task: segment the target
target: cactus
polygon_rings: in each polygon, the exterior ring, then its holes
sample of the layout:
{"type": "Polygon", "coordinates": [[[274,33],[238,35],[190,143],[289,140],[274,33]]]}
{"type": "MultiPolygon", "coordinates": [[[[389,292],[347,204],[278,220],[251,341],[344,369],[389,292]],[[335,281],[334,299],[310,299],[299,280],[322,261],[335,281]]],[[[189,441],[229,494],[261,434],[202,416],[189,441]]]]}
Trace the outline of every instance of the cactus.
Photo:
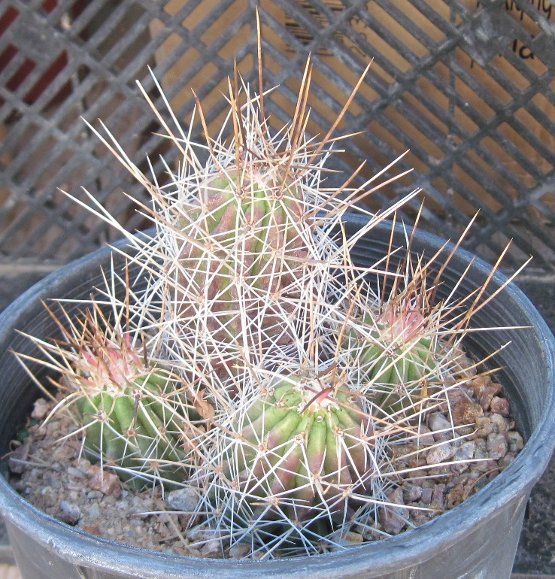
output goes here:
{"type": "Polygon", "coordinates": [[[183,322],[194,323],[199,317],[199,304],[205,304],[204,315],[200,315],[213,340],[229,342],[242,334],[243,325],[262,325],[271,329],[270,334],[281,331],[274,323],[274,313],[267,303],[266,295],[287,290],[294,280],[295,260],[303,255],[302,244],[296,225],[301,218],[300,188],[277,167],[268,163],[239,167],[228,167],[209,177],[198,189],[187,210],[178,213],[179,228],[175,234],[177,239],[185,238],[178,260],[178,275],[176,284],[168,284],[170,317],[175,315],[183,322]],[[237,306],[240,300],[245,304],[242,313],[237,306]]]}
{"type": "MultiPolygon", "coordinates": [[[[342,298],[342,277],[355,286],[365,273],[349,261],[349,250],[378,220],[361,208],[371,218],[351,240],[343,233],[342,217],[361,191],[349,189],[350,177],[340,189],[321,188],[321,172],[333,141],[330,131],[319,144],[303,136],[308,120],[304,86],[295,119],[273,137],[263,111],[261,99],[244,86],[245,103],[239,107],[237,90],[229,89],[234,133],[230,140],[206,138],[206,144],[193,143],[179,127],[175,136],[166,124],[167,135],[183,155],[177,173],[167,166],[171,181],[162,188],[147,178],[125,155],[117,157],[151,194],[153,206],[148,214],[156,230],[152,238],[132,237],[121,227],[134,249],[132,259],[146,279],[146,290],[128,304],[134,319],[145,320],[145,349],[183,378],[193,369],[214,413],[204,432],[195,432],[198,459],[188,473],[200,499],[194,523],[228,535],[230,545],[246,539],[269,558],[276,552],[319,553],[323,545],[338,546],[334,534],[347,528],[356,511],[370,502],[377,510],[394,475],[387,440],[394,435],[396,444],[414,434],[404,418],[389,422],[374,415],[371,395],[355,381],[364,363],[361,357],[351,356],[352,344],[336,361],[329,321],[342,298]],[[204,165],[196,155],[197,148],[210,154],[204,165]],[[317,369],[331,365],[338,370],[322,375],[317,369]],[[357,362],[352,369],[343,362],[349,358],[357,362]]],[[[192,420],[183,412],[176,419],[183,429],[192,420]]],[[[395,212],[401,201],[380,215],[380,220],[395,212]]],[[[111,148],[115,139],[108,133],[106,141],[111,148]]],[[[116,221],[97,209],[112,225],[116,221]]],[[[102,397],[95,408],[106,403],[102,397]]]]}
{"type": "Polygon", "coordinates": [[[380,486],[378,466],[386,457],[380,436],[375,436],[373,418],[367,414],[364,398],[355,393],[333,372],[309,373],[305,370],[297,372],[284,371],[255,376],[248,394],[244,393],[233,414],[218,419],[219,426],[206,441],[205,462],[192,475],[191,484],[204,489],[199,509],[211,513],[206,524],[214,528],[230,528],[231,544],[245,540],[252,542],[265,556],[277,551],[320,552],[323,544],[334,544],[331,534],[341,528],[352,513],[357,500],[373,487],[380,486]]]}
{"type": "MultiPolygon", "coordinates": [[[[263,107],[263,89],[257,97],[243,84],[245,103],[239,106],[239,91],[230,85],[230,112],[217,140],[205,134],[205,144],[194,143],[179,125],[176,134],[163,122],[168,137],[182,155],[178,170],[167,167],[171,182],[162,187],[145,176],[123,153],[110,133],[103,139],[152,196],[152,209],[141,206],[157,230],[152,237],[133,237],[91,198],[92,210],[127,236],[133,249],[131,258],[146,282],[144,291],[126,300],[124,310],[142,332],[123,332],[121,308],[116,306],[116,324],[97,323],[101,309],[93,305],[95,323],[63,329],[66,346],[35,341],[50,365],[62,373],[69,391],[63,405],[76,407],[87,448],[126,476],[167,481],[188,478],[200,500],[190,524],[209,529],[231,545],[246,540],[254,547],[252,555],[311,554],[342,546],[336,538],[355,524],[375,529],[381,507],[387,504],[387,492],[408,469],[397,472],[394,448],[418,444],[419,425],[430,406],[450,403],[446,394],[456,351],[481,292],[463,315],[458,310],[470,297],[434,302],[434,289],[427,290],[426,281],[431,262],[404,260],[392,288],[373,294],[367,279],[377,274],[387,279],[392,248],[383,262],[364,268],[351,260],[358,240],[418,193],[417,189],[376,217],[361,208],[370,218],[357,232],[348,237],[341,217],[364,194],[369,194],[396,178],[371,186],[376,175],[357,190],[349,187],[359,170],[337,189],[323,189],[320,175],[334,140],[329,132],[319,144],[303,136],[309,121],[306,101],[311,73],[307,66],[293,122],[272,136],[263,107]],[[225,141],[222,135],[233,120],[233,137],[225,141]],[[209,153],[206,164],[200,162],[196,149],[209,153]],[[138,343],[151,361],[138,353],[138,343]]],[[[200,103],[196,111],[207,131],[200,103]]]]}
{"type": "Polygon", "coordinates": [[[244,488],[244,492],[266,498],[277,497],[296,500],[308,509],[316,503],[341,494],[346,488],[361,486],[369,475],[369,463],[367,454],[372,448],[371,442],[366,441],[368,426],[365,415],[353,394],[343,388],[323,388],[318,381],[292,375],[278,378],[270,386],[266,395],[256,399],[244,417],[243,427],[240,431],[240,441],[228,463],[229,477],[236,476],[244,488]]]}
{"type": "Polygon", "coordinates": [[[426,317],[420,308],[416,307],[402,311],[397,310],[389,303],[376,320],[367,315],[362,323],[367,330],[354,339],[360,349],[359,362],[363,378],[372,384],[374,393],[371,398],[377,406],[387,412],[395,412],[409,407],[421,396],[426,384],[434,382],[438,377],[439,352],[440,348],[437,337],[426,329],[426,317]]]}
{"type": "Polygon", "coordinates": [[[75,404],[80,424],[85,436],[85,449],[90,456],[118,469],[124,479],[132,479],[136,486],[141,486],[141,474],[148,480],[152,474],[161,480],[178,480],[184,477],[183,469],[175,467],[185,456],[181,434],[182,425],[177,422],[177,415],[181,409],[175,405],[176,393],[180,388],[175,378],[160,368],[147,368],[134,350],[127,346],[121,348],[112,343],[98,350],[83,349],[81,359],[76,361],[73,387],[79,389],[75,404]]]}
{"type": "MultiPolygon", "coordinates": [[[[29,336],[43,355],[41,359],[18,353],[18,358],[22,363],[37,362],[52,370],[57,370],[62,377],[54,381],[62,396],[52,412],[69,411],[75,419],[76,428],[73,434],[84,437],[84,450],[91,459],[100,461],[101,465],[115,470],[122,479],[139,488],[150,482],[163,484],[184,479],[188,469],[188,455],[200,418],[193,403],[198,395],[172,372],[156,364],[148,363],[146,353],[139,354],[139,341],[136,331],[123,331],[129,320],[123,321],[127,304],[121,304],[113,295],[109,295],[114,319],[105,316],[100,302],[93,300],[81,316],[72,316],[60,305],[61,316],[48,307],[48,312],[62,333],[63,338],[46,341],[29,336]],[[69,327],[65,327],[61,320],[69,321],[69,327]]],[[[52,395],[43,387],[46,396],[52,395]]]]}

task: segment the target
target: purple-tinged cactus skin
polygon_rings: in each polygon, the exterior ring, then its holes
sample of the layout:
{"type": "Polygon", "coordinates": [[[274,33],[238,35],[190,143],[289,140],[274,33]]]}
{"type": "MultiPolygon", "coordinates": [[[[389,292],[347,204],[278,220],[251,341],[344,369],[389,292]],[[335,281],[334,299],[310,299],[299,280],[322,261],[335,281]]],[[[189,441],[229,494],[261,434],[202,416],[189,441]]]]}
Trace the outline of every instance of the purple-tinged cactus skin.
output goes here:
{"type": "Polygon", "coordinates": [[[332,516],[340,504],[355,491],[361,491],[368,483],[373,470],[371,457],[374,447],[372,427],[357,400],[357,396],[343,387],[323,387],[319,380],[290,375],[276,380],[252,405],[243,417],[242,424],[236,423],[237,436],[235,444],[230,445],[226,468],[227,476],[239,491],[253,503],[261,503],[260,512],[272,504],[277,513],[282,510],[290,513],[291,517],[304,518],[309,516],[311,507],[326,504],[332,516]]]}
{"type": "MultiPolygon", "coordinates": [[[[285,179],[279,167],[254,165],[239,168],[229,167],[210,177],[198,189],[198,200],[192,202],[189,211],[178,216],[181,233],[186,239],[179,257],[179,272],[177,284],[177,315],[183,319],[193,319],[199,303],[207,303],[206,324],[214,339],[229,341],[240,335],[244,324],[254,323],[273,328],[270,334],[282,331],[275,324],[275,313],[267,303],[267,295],[290,291],[295,277],[296,261],[306,254],[297,228],[302,215],[302,208],[300,186],[291,183],[291,177],[285,179]],[[244,305],[243,317],[237,305],[240,299],[244,305]]],[[[169,292],[175,292],[175,288],[169,286],[169,292]]]]}

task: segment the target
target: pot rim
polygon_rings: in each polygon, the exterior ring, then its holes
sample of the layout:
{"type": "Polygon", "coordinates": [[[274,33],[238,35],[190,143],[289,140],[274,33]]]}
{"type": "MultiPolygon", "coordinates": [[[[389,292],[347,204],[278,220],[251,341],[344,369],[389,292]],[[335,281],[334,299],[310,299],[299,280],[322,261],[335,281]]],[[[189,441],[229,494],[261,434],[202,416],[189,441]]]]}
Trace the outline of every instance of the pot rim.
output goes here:
{"type": "MultiPolygon", "coordinates": [[[[518,287],[512,283],[503,290],[527,312],[542,346],[550,387],[538,427],[532,432],[523,449],[506,469],[477,493],[461,504],[419,527],[382,541],[372,542],[340,552],[268,561],[248,561],[199,558],[164,553],[124,544],[94,536],[65,524],[41,511],[26,501],[0,475],[0,510],[9,523],[23,529],[44,546],[57,552],[76,565],[95,565],[112,572],[136,575],[138,568],[144,577],[159,577],[161,573],[177,576],[226,574],[226,576],[258,576],[262,573],[307,575],[339,572],[359,574],[368,568],[368,559],[372,558],[372,566],[385,573],[421,562],[440,554],[472,529],[486,523],[489,517],[516,497],[526,501],[530,489],[544,471],[555,447],[555,339],[549,328],[532,303],[518,287]]],[[[51,296],[59,282],[59,271],[69,275],[77,273],[83,266],[96,267],[107,260],[112,251],[111,247],[104,247],[75,261],[52,273],[26,291],[0,314],[0,343],[7,338],[17,320],[19,311],[28,303],[51,296]]],[[[467,261],[473,261],[472,269],[485,273],[491,271],[491,265],[460,247],[456,255],[467,261]]],[[[436,250],[445,245],[445,239],[424,231],[417,231],[414,238],[436,250]]],[[[356,226],[366,223],[368,217],[350,212],[343,220],[356,226]]],[[[498,271],[492,280],[499,284],[506,280],[506,276],[498,271]]],[[[385,222],[375,226],[379,228],[391,227],[391,223],[385,222]]],[[[413,229],[397,224],[396,229],[409,231],[413,229]]],[[[445,246],[448,251],[455,246],[450,242],[445,246]]],[[[127,241],[121,240],[116,246],[123,247],[127,241]]]]}

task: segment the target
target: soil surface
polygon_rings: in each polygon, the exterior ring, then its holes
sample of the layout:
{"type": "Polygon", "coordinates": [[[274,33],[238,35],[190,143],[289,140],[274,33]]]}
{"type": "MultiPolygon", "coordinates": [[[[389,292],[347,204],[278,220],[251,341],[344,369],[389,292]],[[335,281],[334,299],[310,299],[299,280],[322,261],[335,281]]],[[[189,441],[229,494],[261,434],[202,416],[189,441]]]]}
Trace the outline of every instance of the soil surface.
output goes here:
{"type": "MultiPolygon", "coordinates": [[[[27,427],[20,432],[9,460],[12,484],[24,497],[40,509],[68,524],[110,539],[146,548],[193,556],[246,558],[250,554],[248,545],[236,545],[230,549],[206,531],[197,530],[186,513],[194,509],[196,498],[193,490],[185,488],[163,493],[159,487],[138,492],[125,487],[115,474],[83,458],[80,436],[69,436],[76,428],[73,418],[61,411],[44,423],[55,402],[38,399],[27,427]]],[[[501,387],[488,376],[474,376],[465,386],[451,390],[449,394],[450,409],[457,429],[452,431],[446,403],[426,414],[425,424],[420,425],[419,443],[393,446],[397,471],[419,467],[417,473],[409,473],[388,496],[388,501],[400,506],[382,509],[376,530],[364,529],[354,524],[340,542],[346,546],[397,534],[426,522],[460,503],[485,485],[511,463],[523,446],[523,440],[510,417],[509,402],[501,395],[501,387]]]]}

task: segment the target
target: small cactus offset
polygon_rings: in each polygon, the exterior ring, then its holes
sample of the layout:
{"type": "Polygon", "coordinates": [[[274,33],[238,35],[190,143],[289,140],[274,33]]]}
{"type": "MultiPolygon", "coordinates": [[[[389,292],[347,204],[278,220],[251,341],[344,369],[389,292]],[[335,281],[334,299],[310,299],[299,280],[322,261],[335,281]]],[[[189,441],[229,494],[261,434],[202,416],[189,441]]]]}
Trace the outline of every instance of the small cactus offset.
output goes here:
{"type": "Polygon", "coordinates": [[[76,368],[81,396],[75,403],[80,423],[85,435],[85,449],[90,456],[99,458],[103,463],[121,469],[123,478],[132,477],[138,482],[141,473],[147,481],[151,476],[159,480],[184,478],[174,466],[184,458],[181,421],[177,422],[175,414],[179,411],[175,404],[175,392],[181,387],[169,373],[157,368],[147,368],[139,364],[130,366],[130,362],[140,362],[139,355],[128,348],[107,347],[104,351],[83,352],[85,364],[77,363],[76,368]]]}
{"type": "MultiPolygon", "coordinates": [[[[250,394],[231,416],[219,421],[220,426],[206,444],[212,450],[205,463],[192,475],[191,484],[205,488],[201,509],[212,513],[205,524],[213,528],[230,528],[230,544],[250,542],[265,555],[291,552],[318,553],[325,545],[332,546],[335,540],[331,537],[364,502],[359,500],[373,489],[384,487],[379,470],[387,458],[381,434],[375,435],[374,424],[363,398],[348,388],[333,370],[318,373],[296,372],[271,373],[266,378],[258,376],[250,394]]],[[[377,491],[378,500],[386,497],[377,491]]]]}
{"type": "Polygon", "coordinates": [[[297,499],[306,506],[306,515],[313,504],[339,496],[348,488],[363,487],[372,472],[368,455],[373,449],[373,441],[365,412],[356,401],[356,395],[343,388],[322,387],[322,380],[291,375],[277,378],[268,386],[268,393],[256,400],[243,417],[238,447],[234,449],[234,456],[228,459],[228,477],[235,477],[245,493],[278,500],[297,499]]]}
{"type": "MultiPolygon", "coordinates": [[[[62,316],[56,316],[51,308],[47,310],[62,332],[63,340],[43,341],[30,337],[43,355],[45,361],[38,361],[58,371],[61,376],[55,383],[65,395],[54,409],[54,413],[65,409],[71,413],[76,422],[75,434],[84,436],[84,449],[88,457],[116,471],[122,479],[130,481],[136,488],[158,482],[164,483],[174,480],[183,480],[187,467],[187,454],[196,429],[195,420],[200,418],[188,401],[192,395],[171,371],[147,362],[145,354],[140,352],[137,336],[125,332],[122,326],[122,307],[115,322],[105,317],[99,304],[93,301],[90,308],[79,318],[72,317],[60,306],[62,316]],[[69,330],[62,325],[63,318],[71,321],[69,330]]],[[[18,353],[21,363],[35,362],[34,358],[18,353]]],[[[113,297],[116,311],[120,306],[113,297]]]]}
{"type": "Polygon", "coordinates": [[[428,393],[434,390],[444,377],[448,363],[439,333],[440,327],[437,309],[430,306],[426,292],[417,275],[410,278],[408,287],[401,291],[394,287],[386,301],[371,309],[367,308],[360,322],[355,323],[348,331],[346,339],[351,341],[351,350],[355,352],[360,369],[363,382],[369,383],[374,394],[372,398],[377,406],[387,412],[392,413],[412,407],[418,400],[427,397],[428,393]]]}

